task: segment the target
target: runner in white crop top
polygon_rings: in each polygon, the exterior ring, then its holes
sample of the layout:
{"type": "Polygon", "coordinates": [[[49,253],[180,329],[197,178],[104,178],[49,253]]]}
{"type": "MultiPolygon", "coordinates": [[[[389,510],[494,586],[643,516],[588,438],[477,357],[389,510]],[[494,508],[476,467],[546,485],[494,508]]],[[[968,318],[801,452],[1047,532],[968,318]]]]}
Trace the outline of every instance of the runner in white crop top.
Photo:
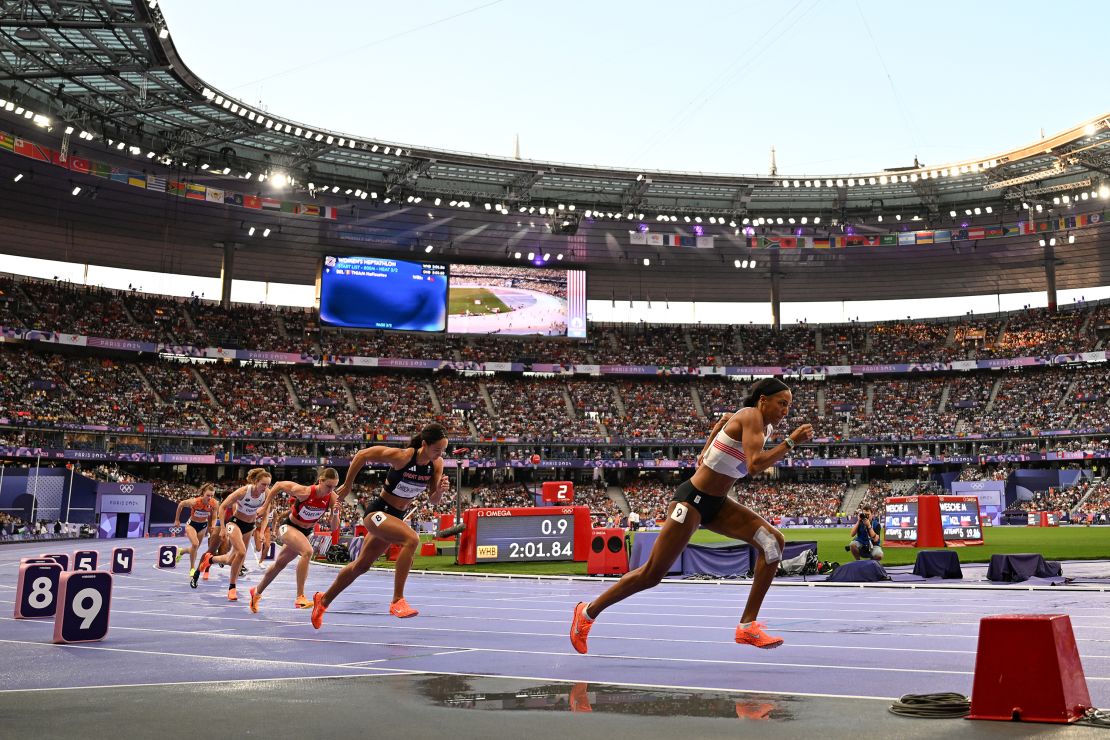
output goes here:
{"type": "Polygon", "coordinates": [[[805,423],[792,432],[788,441],[766,450],[765,443],[774,426],[787,416],[792,398],[789,388],[780,379],[766,378],[752,385],[740,410],[719,420],[708,437],[694,475],[679,486],[668,510],[668,517],[646,563],[623,577],[591,603],[580,602],[575,609],[570,632],[572,646],[580,653],[587,653],[587,637],[594,620],[603,610],[635,593],[655,586],[681,554],[700,525],[731,538],[749,542],[758,553],[753,580],[745,608],[735,635],[735,642],[770,649],[782,644],[782,639],[767,634],[755,620],[767,590],[776,572],[785,542],[781,533],[751,509],[727,498],[728,493],[738,479],[760,473],[782,460],[794,445],[813,439],[813,428],[805,423]]]}

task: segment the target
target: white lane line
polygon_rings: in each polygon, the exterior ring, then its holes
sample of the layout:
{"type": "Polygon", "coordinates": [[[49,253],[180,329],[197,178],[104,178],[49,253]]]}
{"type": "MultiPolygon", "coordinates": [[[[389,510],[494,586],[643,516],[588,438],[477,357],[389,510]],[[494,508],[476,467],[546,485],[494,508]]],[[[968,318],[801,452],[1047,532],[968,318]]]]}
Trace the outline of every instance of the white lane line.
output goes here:
{"type": "Polygon", "coordinates": [[[0,694],[12,694],[38,692],[84,691],[93,689],[138,688],[170,686],[174,687],[195,685],[200,686],[236,684],[251,684],[261,682],[305,681],[324,679],[370,678],[388,678],[396,676],[415,675],[423,675],[420,671],[404,672],[391,671],[387,673],[373,674],[354,673],[319,676],[308,676],[206,680],[198,681],[166,682],[157,682],[126,684],[116,684],[85,686],[48,687],[13,689],[0,689],[0,694]]]}

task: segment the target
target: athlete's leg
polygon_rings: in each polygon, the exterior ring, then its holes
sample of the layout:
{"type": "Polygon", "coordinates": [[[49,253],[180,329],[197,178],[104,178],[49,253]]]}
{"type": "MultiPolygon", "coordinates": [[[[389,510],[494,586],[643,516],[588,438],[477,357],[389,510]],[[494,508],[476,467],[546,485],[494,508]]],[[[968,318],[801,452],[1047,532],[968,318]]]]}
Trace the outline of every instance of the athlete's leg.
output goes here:
{"type": "Polygon", "coordinates": [[[257,594],[261,595],[265,589],[290,562],[301,554],[301,543],[311,551],[307,538],[299,531],[288,525],[281,525],[285,531],[281,533],[283,546],[277,554],[273,564],[264,574],[258,585],[253,589],[257,594]]]}
{"type": "Polygon", "coordinates": [[[323,595],[322,599],[325,607],[330,605],[338,595],[359,577],[364,574],[390,545],[387,540],[371,535],[366,535],[366,540],[356,559],[345,566],[340,570],[332,584],[323,595]]]}
{"type": "Polygon", "coordinates": [[[752,584],[741,620],[742,624],[755,621],[766,593],[777,571],[785,543],[785,538],[778,530],[749,508],[727,498],[719,513],[706,527],[712,531],[730,538],[746,541],[758,551],[752,584]]]}
{"type": "Polygon", "coordinates": [[[593,620],[604,610],[636,593],[657,585],[667,573],[671,565],[680,555],[700,523],[700,513],[689,503],[671,501],[668,510],[668,516],[646,562],[640,567],[627,573],[617,582],[586,606],[586,616],[593,620]]]}
{"type": "Polygon", "coordinates": [[[191,545],[187,550],[190,560],[190,575],[195,568],[196,562],[196,555],[200,545],[200,538],[195,528],[190,524],[186,523],[184,527],[186,535],[191,545]]]}

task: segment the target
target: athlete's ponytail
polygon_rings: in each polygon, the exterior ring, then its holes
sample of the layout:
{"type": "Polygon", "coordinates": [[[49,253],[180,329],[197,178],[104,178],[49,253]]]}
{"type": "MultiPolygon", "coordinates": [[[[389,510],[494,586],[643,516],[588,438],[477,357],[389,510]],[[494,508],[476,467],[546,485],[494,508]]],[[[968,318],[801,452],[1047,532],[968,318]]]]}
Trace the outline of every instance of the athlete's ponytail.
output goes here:
{"type": "Polygon", "coordinates": [[[757,406],[760,397],[773,395],[782,391],[788,391],[789,387],[782,381],[777,378],[764,378],[753,384],[749,389],[748,394],[743,398],[743,407],[753,407],[757,406]]]}
{"type": "Polygon", "coordinates": [[[423,443],[432,444],[446,438],[446,431],[443,426],[437,423],[430,423],[422,429],[420,433],[411,438],[408,447],[419,449],[423,443]]]}

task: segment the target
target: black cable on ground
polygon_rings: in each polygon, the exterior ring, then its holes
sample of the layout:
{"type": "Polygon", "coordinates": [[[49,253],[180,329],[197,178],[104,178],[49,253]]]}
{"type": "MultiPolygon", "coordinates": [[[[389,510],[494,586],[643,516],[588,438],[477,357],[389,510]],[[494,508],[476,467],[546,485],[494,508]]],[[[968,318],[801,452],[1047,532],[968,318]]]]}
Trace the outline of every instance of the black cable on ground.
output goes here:
{"type": "Polygon", "coordinates": [[[911,694],[903,695],[888,708],[890,712],[901,716],[925,718],[957,718],[967,716],[970,712],[970,700],[966,696],[956,693],[936,693],[934,694],[911,694]]]}

